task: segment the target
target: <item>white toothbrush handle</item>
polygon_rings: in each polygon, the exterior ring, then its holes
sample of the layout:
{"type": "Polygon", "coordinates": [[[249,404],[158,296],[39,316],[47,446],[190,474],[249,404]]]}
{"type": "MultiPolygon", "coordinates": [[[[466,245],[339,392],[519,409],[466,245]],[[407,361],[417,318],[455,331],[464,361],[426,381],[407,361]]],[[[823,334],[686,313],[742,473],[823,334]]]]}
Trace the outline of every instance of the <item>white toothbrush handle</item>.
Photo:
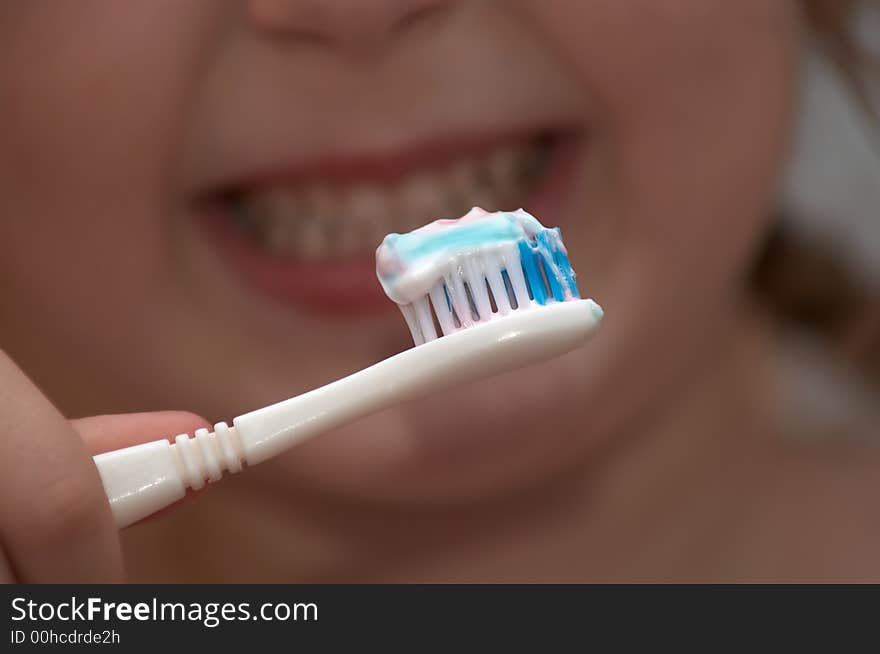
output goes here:
{"type": "Polygon", "coordinates": [[[118,526],[125,527],[183,498],[187,488],[201,489],[207,481],[219,481],[224,471],[239,472],[243,462],[252,465],[264,461],[310,438],[387,407],[449,387],[558,356],[583,344],[601,321],[602,311],[592,300],[577,300],[517,311],[405,351],[337,381],[295,397],[237,417],[230,428],[223,422],[215,424],[214,432],[198,429],[192,437],[182,433],[174,441],[160,440],[94,456],[94,460],[100,474],[118,526]]]}

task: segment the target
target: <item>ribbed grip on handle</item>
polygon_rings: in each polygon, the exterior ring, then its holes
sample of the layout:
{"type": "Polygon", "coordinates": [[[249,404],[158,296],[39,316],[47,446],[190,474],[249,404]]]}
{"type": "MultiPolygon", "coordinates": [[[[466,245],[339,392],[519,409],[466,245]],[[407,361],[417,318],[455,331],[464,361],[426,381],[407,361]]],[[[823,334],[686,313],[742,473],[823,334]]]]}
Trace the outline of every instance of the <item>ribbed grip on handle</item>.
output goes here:
{"type": "Polygon", "coordinates": [[[202,489],[207,481],[218,481],[225,470],[234,473],[241,471],[244,456],[235,428],[229,428],[225,422],[214,425],[214,433],[204,429],[197,430],[193,437],[183,434],[177,436],[173,445],[165,439],[142,444],[98,455],[94,458],[117,524],[120,528],[130,525],[183,498],[187,488],[202,489]]]}

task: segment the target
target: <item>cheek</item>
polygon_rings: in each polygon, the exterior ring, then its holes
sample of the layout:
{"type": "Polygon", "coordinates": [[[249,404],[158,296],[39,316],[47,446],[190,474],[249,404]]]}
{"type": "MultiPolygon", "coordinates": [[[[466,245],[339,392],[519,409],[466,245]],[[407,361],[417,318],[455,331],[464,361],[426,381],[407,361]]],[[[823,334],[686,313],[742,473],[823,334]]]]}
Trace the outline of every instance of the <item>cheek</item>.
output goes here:
{"type": "Polygon", "coordinates": [[[170,232],[179,202],[170,181],[178,131],[185,129],[187,98],[218,21],[214,11],[221,3],[171,2],[120,3],[103,0],[80,0],[68,3],[6,3],[0,6],[0,77],[3,96],[15,102],[0,102],[0,240],[5,248],[0,263],[0,338],[6,348],[42,386],[57,391],[66,406],[89,406],[96,396],[112,407],[114,394],[124,395],[123,378],[150,365],[148,343],[156,342],[158,316],[175,315],[180,293],[174,284],[170,232]],[[98,373],[87,385],[82,385],[82,363],[98,373]]]}
{"type": "Polygon", "coordinates": [[[84,295],[93,281],[112,294],[114,285],[130,287],[154,280],[166,242],[162,238],[170,212],[168,170],[175,156],[172,145],[184,119],[179,110],[185,105],[187,83],[198,63],[198,49],[205,39],[197,33],[206,29],[205,8],[196,3],[116,3],[85,0],[74,3],[19,3],[0,9],[0,76],[15,103],[4,103],[0,111],[3,126],[0,153],[0,191],[8,217],[0,226],[3,242],[12,246],[2,268],[29,266],[34,272],[27,285],[37,293],[45,286],[58,295],[84,295]],[[76,283],[64,271],[76,269],[76,283]]]}
{"type": "Polygon", "coordinates": [[[620,270],[642,273],[648,284],[667,283],[695,284],[693,270],[701,270],[700,280],[717,285],[741,270],[773,208],[777,179],[785,153],[794,94],[799,25],[797,5],[791,2],[687,0],[671,3],[637,0],[624,3],[608,0],[585,3],[576,17],[566,0],[530,3],[535,18],[569,58],[587,87],[594,105],[590,121],[602,167],[607,169],[609,203],[620,236],[620,270]]]}

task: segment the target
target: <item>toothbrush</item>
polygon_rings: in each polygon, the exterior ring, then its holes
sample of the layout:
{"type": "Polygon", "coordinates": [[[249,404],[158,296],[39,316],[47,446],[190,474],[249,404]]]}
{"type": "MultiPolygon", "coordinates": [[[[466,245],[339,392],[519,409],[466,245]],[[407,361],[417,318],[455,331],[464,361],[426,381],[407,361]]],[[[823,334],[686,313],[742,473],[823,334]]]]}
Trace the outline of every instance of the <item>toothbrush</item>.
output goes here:
{"type": "Polygon", "coordinates": [[[97,455],[94,459],[118,527],[128,526],[183,498],[188,488],[196,490],[220,479],[224,472],[235,473],[282,453],[296,445],[339,426],[400,403],[464,383],[556,357],[584,344],[600,323],[603,311],[593,300],[581,300],[559,229],[548,229],[526,211],[488,213],[476,207],[459,220],[439,220],[407,234],[389,234],[377,250],[377,274],[388,296],[399,304],[416,346],[325,386],[234,418],[231,424],[216,422],[213,433],[205,428],[176,436],[173,443],[163,439],[97,455]]]}

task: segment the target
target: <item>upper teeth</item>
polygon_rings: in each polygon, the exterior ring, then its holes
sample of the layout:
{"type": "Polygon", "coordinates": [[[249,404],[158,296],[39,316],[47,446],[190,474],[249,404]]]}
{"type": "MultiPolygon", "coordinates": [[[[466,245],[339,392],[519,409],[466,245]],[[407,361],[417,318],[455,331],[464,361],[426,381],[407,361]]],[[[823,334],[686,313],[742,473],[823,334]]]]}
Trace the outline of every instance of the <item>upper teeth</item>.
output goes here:
{"type": "Polygon", "coordinates": [[[475,205],[489,210],[517,208],[542,170],[546,147],[540,143],[527,143],[521,145],[500,147],[480,157],[461,159],[444,168],[419,171],[387,185],[360,182],[343,185],[312,183],[300,187],[276,186],[264,187],[240,194],[234,204],[237,222],[253,239],[256,244],[276,256],[309,260],[371,253],[387,233],[410,231],[438,217],[458,217],[475,205]]]}

